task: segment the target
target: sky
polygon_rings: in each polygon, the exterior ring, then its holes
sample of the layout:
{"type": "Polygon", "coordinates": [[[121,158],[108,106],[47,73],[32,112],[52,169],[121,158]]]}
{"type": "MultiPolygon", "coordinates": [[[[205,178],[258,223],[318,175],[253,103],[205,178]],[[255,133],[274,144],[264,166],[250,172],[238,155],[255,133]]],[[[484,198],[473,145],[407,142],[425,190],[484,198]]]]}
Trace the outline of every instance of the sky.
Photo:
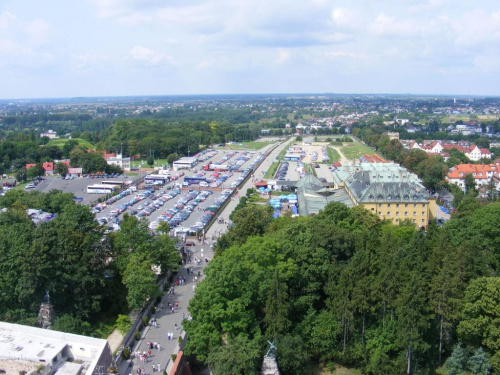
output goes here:
{"type": "Polygon", "coordinates": [[[279,93],[365,93],[477,95],[500,95],[500,2],[494,0],[168,0],[0,0],[0,98],[42,98],[92,96],[279,93]]]}

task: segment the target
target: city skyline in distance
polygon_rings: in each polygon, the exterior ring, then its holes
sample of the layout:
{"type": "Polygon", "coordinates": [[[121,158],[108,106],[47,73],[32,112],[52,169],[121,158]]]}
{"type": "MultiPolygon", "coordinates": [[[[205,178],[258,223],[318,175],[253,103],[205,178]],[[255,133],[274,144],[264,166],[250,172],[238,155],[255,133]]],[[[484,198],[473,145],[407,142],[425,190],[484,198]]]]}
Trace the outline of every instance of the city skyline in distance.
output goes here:
{"type": "Polygon", "coordinates": [[[500,11],[493,1],[483,0],[473,3],[447,0],[405,1],[383,0],[374,4],[368,0],[312,0],[306,3],[283,0],[268,2],[258,0],[248,4],[230,0],[184,2],[176,0],[166,3],[160,0],[85,0],[68,5],[61,0],[35,2],[7,0],[0,5],[0,99],[199,95],[276,94],[303,93],[310,96],[325,93],[445,96],[498,96],[500,77],[500,11]]]}

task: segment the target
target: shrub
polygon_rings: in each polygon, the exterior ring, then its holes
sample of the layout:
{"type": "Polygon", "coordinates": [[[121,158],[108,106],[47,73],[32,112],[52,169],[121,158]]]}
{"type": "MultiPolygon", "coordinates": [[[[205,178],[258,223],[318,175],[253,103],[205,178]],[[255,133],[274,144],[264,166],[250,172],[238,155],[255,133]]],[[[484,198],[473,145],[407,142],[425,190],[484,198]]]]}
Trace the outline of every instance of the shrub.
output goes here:
{"type": "Polygon", "coordinates": [[[140,334],[139,330],[136,330],[135,334],[135,338],[137,341],[140,340],[140,334]]]}
{"type": "Polygon", "coordinates": [[[124,359],[128,360],[130,357],[131,353],[129,348],[127,347],[126,346],[123,350],[122,354],[124,359]]]}

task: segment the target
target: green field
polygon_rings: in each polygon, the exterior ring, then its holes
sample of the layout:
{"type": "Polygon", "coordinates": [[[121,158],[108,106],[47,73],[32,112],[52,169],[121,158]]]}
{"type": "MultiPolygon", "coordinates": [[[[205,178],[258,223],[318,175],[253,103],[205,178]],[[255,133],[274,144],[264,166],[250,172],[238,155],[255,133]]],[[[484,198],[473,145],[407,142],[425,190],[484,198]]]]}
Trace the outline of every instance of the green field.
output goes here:
{"type": "Polygon", "coordinates": [[[327,147],[327,149],[328,155],[330,159],[330,163],[332,163],[334,161],[340,161],[341,158],[338,152],[334,149],[330,147],[327,147]]]}
{"type": "Polygon", "coordinates": [[[357,142],[352,142],[354,143],[344,145],[340,151],[344,154],[346,158],[350,160],[359,158],[365,154],[373,155],[376,152],[370,148],[369,147],[357,142]]]}
{"type": "Polygon", "coordinates": [[[229,144],[226,144],[224,148],[222,149],[237,150],[258,150],[270,144],[270,142],[249,141],[251,142],[245,142],[229,144]]]}
{"type": "MultiPolygon", "coordinates": [[[[62,149],[65,143],[66,144],[69,140],[70,139],[65,139],[60,138],[56,139],[53,139],[49,141],[46,145],[47,146],[56,146],[62,149]]],[[[83,147],[89,150],[94,150],[95,146],[89,142],[83,139],[77,138],[71,140],[77,141],[82,147],[83,147]]]]}

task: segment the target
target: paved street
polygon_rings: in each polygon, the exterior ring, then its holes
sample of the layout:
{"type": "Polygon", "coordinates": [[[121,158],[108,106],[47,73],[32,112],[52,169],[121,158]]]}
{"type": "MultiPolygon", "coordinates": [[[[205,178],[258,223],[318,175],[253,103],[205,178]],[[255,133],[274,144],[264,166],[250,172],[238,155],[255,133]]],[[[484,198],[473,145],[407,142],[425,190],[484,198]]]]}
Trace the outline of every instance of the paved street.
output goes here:
{"type": "MultiPolygon", "coordinates": [[[[160,311],[153,315],[157,320],[157,328],[149,327],[142,331],[142,338],[132,350],[133,354],[138,351],[142,352],[150,350],[147,346],[147,342],[156,342],[160,344],[160,349],[151,349],[151,354],[146,364],[133,355],[129,361],[123,361],[120,366],[120,375],[136,374],[137,368],[144,368],[147,374],[153,374],[153,364],[156,369],[159,363],[162,371],[166,368],[168,361],[175,352],[179,337],[182,331],[182,317],[188,318],[189,314],[187,309],[189,301],[194,295],[193,286],[197,285],[192,277],[197,275],[199,270],[201,275],[200,280],[204,277],[205,260],[198,265],[194,264],[194,257],[213,259],[213,252],[208,244],[200,244],[190,247],[192,262],[185,265],[179,272],[178,277],[186,278],[186,284],[174,287],[175,294],[165,293],[162,299],[160,311]],[[168,308],[169,302],[175,305],[177,301],[178,307],[172,315],[168,308]],[[173,333],[174,339],[170,341],[166,338],[168,332],[173,333]],[[193,268],[194,274],[187,274],[186,268],[193,268]],[[179,330],[174,328],[177,323],[179,330]]],[[[255,173],[255,177],[262,176],[272,163],[275,157],[286,145],[281,144],[262,163],[255,173]]],[[[211,242],[212,236],[218,236],[219,231],[224,234],[227,230],[227,225],[215,222],[206,233],[207,240],[211,242]]],[[[226,221],[240,200],[236,198],[228,203],[221,215],[226,221]]],[[[251,177],[240,189],[243,195],[248,188],[254,187],[251,177]]]]}

